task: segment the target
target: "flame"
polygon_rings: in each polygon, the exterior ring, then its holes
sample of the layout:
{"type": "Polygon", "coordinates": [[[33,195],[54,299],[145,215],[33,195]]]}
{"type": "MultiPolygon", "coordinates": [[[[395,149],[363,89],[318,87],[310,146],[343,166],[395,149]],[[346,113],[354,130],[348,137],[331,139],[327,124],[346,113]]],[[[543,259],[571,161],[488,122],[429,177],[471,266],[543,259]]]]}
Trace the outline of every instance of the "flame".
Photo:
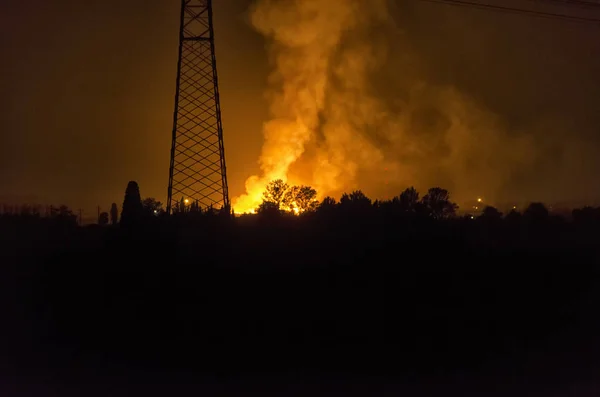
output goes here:
{"type": "MultiPolygon", "coordinates": [[[[332,95],[331,78],[336,75],[331,70],[341,67],[335,59],[345,33],[358,25],[365,13],[360,11],[362,2],[358,0],[307,0],[291,2],[285,1],[258,0],[251,13],[251,22],[257,30],[271,40],[275,66],[272,79],[276,86],[271,94],[271,109],[272,119],[263,125],[264,143],[259,162],[262,174],[251,176],[245,183],[246,193],[233,199],[233,209],[239,213],[245,213],[254,209],[261,203],[263,191],[269,182],[277,178],[288,182],[292,177],[290,169],[305,153],[308,146],[324,128],[322,118],[325,112],[333,119],[347,119],[346,114],[336,118],[336,108],[328,109],[327,97],[332,95]]],[[[332,131],[327,142],[316,149],[316,157],[312,178],[298,178],[298,183],[315,186],[320,196],[341,187],[339,178],[353,177],[356,167],[352,162],[347,161],[343,148],[334,147],[340,143],[332,131]]],[[[353,131],[338,125],[342,143],[347,143],[353,131]]],[[[383,1],[378,0],[370,4],[368,9],[378,9],[372,5],[383,1]]],[[[363,62],[360,58],[352,57],[351,62],[363,62]]]]}
{"type": "Polygon", "coordinates": [[[304,144],[310,137],[310,130],[299,121],[295,123],[283,120],[272,120],[264,125],[265,143],[263,147],[260,162],[263,172],[262,176],[252,176],[246,180],[245,187],[247,193],[233,200],[233,206],[235,213],[246,213],[250,212],[258,207],[262,200],[262,195],[268,183],[273,180],[280,179],[288,181],[288,171],[290,166],[300,157],[304,150],[304,144]]]}

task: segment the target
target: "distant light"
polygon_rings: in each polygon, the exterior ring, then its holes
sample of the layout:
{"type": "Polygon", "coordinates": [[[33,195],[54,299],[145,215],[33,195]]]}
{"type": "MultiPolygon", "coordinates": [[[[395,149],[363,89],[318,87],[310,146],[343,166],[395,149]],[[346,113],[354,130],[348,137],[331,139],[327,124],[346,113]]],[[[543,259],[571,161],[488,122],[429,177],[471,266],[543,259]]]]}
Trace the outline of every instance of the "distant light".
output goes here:
{"type": "Polygon", "coordinates": [[[478,209],[477,205],[475,208],[474,206],[475,210],[479,210],[478,209]]]}
{"type": "Polygon", "coordinates": [[[478,198],[477,200],[480,204],[482,202],[482,198],[478,198]]]}
{"type": "Polygon", "coordinates": [[[187,205],[189,203],[189,199],[185,199],[184,201],[187,205]]]}
{"type": "Polygon", "coordinates": [[[156,210],[154,210],[154,214],[157,214],[159,212],[156,210]]]}
{"type": "Polygon", "coordinates": [[[513,209],[516,209],[518,207],[514,206],[513,205],[513,209]]]}
{"type": "Polygon", "coordinates": [[[471,216],[471,219],[474,219],[474,216],[471,216]]]}

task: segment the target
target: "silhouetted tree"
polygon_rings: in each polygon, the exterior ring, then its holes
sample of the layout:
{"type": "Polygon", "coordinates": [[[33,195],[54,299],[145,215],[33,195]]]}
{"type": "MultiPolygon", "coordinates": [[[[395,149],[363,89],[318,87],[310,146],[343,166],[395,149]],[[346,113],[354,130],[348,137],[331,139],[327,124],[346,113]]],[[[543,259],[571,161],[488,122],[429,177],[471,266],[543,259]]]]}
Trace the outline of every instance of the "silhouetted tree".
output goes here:
{"type": "Polygon", "coordinates": [[[264,217],[273,217],[281,215],[282,211],[277,204],[278,203],[267,201],[263,201],[258,207],[256,211],[257,213],[258,214],[264,217]]]}
{"type": "Polygon", "coordinates": [[[409,213],[415,213],[419,202],[419,194],[414,187],[411,187],[406,189],[402,192],[398,198],[398,203],[402,211],[409,213]]]}
{"type": "Polygon", "coordinates": [[[372,203],[372,208],[375,210],[379,211],[380,210],[384,207],[386,202],[385,201],[381,201],[377,199],[372,203]]]}
{"type": "Polygon", "coordinates": [[[77,224],[77,216],[65,205],[60,205],[58,208],[54,207],[51,208],[51,215],[50,213],[51,218],[63,224],[69,225],[73,226],[77,224]]]}
{"type": "MultiPolygon", "coordinates": [[[[281,179],[277,179],[272,181],[267,185],[263,194],[263,202],[271,203],[276,205],[279,210],[287,209],[290,204],[286,201],[291,197],[287,194],[290,187],[288,184],[281,179]]],[[[273,208],[270,205],[269,208],[273,208]]]]}
{"type": "Polygon", "coordinates": [[[118,222],[118,208],[116,203],[112,203],[110,211],[111,224],[115,226],[118,222]]]}
{"type": "Polygon", "coordinates": [[[102,226],[104,226],[108,225],[109,221],[109,215],[107,212],[103,212],[99,214],[98,220],[98,224],[102,226]]]}
{"type": "Polygon", "coordinates": [[[537,223],[540,222],[544,222],[548,220],[549,216],[549,212],[543,203],[538,202],[534,202],[529,204],[529,205],[524,212],[523,216],[529,221],[537,223]]]}
{"type": "Polygon", "coordinates": [[[496,208],[492,206],[486,206],[483,210],[481,216],[479,217],[485,220],[498,221],[502,219],[503,214],[496,208]]]}
{"type": "Polygon", "coordinates": [[[218,210],[214,208],[213,204],[211,203],[209,207],[204,211],[205,215],[210,216],[217,216],[218,214],[218,210]]]}
{"type": "Polygon", "coordinates": [[[162,213],[163,211],[162,207],[162,203],[153,198],[146,198],[142,201],[142,205],[144,212],[148,215],[158,215],[162,213]]]}
{"type": "Polygon", "coordinates": [[[505,216],[505,219],[509,224],[514,225],[518,225],[520,222],[522,217],[521,213],[513,209],[505,216]]]}
{"type": "Polygon", "coordinates": [[[371,209],[372,205],[371,199],[366,196],[361,190],[356,190],[349,194],[344,193],[340,199],[340,207],[344,209],[348,209],[354,211],[363,211],[371,209]]]}
{"type": "Polygon", "coordinates": [[[578,209],[574,209],[572,212],[572,218],[575,223],[595,223],[600,221],[600,208],[595,208],[588,206],[578,209]]]}
{"type": "Polygon", "coordinates": [[[68,206],[64,205],[60,205],[59,207],[52,207],[51,210],[52,211],[51,216],[56,217],[65,217],[74,216],[73,212],[72,211],[68,206]]]}
{"type": "Polygon", "coordinates": [[[458,206],[454,203],[450,201],[450,195],[448,190],[437,187],[429,189],[427,194],[422,199],[422,203],[425,207],[431,217],[435,219],[446,219],[455,215],[458,206]]]}
{"type": "Polygon", "coordinates": [[[226,219],[231,219],[235,217],[230,205],[226,205],[221,207],[218,212],[219,217],[223,219],[228,218],[226,219]]]}
{"type": "Polygon", "coordinates": [[[320,213],[331,213],[336,210],[337,204],[337,203],[335,199],[327,195],[317,207],[317,212],[320,213]]]}
{"type": "Polygon", "coordinates": [[[282,180],[278,179],[272,181],[267,185],[263,194],[263,200],[260,206],[255,211],[263,213],[272,213],[274,206],[280,211],[292,212],[298,214],[316,210],[318,203],[316,199],[317,191],[309,186],[291,186],[282,180]]]}
{"type": "Polygon", "coordinates": [[[313,211],[318,207],[318,202],[316,198],[317,194],[316,190],[308,186],[292,186],[286,191],[283,201],[289,209],[297,213],[301,213],[309,211],[313,211]]]}
{"type": "Polygon", "coordinates": [[[199,201],[197,198],[191,205],[190,203],[190,212],[197,213],[201,213],[202,211],[200,206],[199,201]]]}
{"type": "Polygon", "coordinates": [[[130,225],[134,224],[139,221],[142,217],[143,213],[143,209],[140,192],[138,184],[134,181],[130,181],[127,186],[125,194],[121,216],[121,221],[120,221],[122,225],[130,225]]]}

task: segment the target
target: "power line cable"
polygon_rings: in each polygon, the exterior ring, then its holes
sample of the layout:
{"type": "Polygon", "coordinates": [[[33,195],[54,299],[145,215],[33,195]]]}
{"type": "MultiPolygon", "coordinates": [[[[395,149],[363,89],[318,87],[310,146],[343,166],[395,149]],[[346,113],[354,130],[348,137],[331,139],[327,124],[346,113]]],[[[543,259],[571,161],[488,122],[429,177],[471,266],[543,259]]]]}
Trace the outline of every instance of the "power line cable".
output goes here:
{"type": "Polygon", "coordinates": [[[600,3],[582,0],[528,0],[536,3],[545,3],[558,6],[575,6],[579,8],[591,9],[596,8],[600,9],[600,3]]]}
{"type": "Polygon", "coordinates": [[[568,15],[557,13],[543,12],[518,8],[501,6],[474,2],[463,0],[419,0],[421,1],[439,4],[468,7],[473,8],[501,12],[525,15],[534,16],[552,19],[558,19],[567,20],[575,22],[592,23],[600,24],[600,19],[568,15]]]}

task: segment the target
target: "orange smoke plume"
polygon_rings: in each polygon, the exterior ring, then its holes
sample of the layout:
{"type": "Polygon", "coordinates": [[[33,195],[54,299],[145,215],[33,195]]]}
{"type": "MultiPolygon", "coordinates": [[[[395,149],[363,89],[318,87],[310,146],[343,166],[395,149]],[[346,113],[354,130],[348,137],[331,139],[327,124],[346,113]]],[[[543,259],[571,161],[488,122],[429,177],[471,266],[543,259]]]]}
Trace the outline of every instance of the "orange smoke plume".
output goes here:
{"type": "Polygon", "coordinates": [[[529,165],[535,153],[532,142],[526,134],[515,138],[505,130],[502,120],[455,88],[429,84],[421,69],[413,66],[421,61],[389,16],[386,0],[258,0],[251,12],[252,25],[269,40],[274,69],[269,93],[271,120],[263,124],[264,143],[259,161],[261,173],[246,180],[246,193],[232,200],[237,213],[251,212],[260,204],[266,185],[272,180],[281,179],[292,184],[310,185],[317,190],[319,199],[355,189],[363,189],[372,195],[391,197],[410,185],[422,191],[433,186],[442,186],[451,190],[455,198],[492,197],[511,178],[513,171],[529,165]],[[383,94],[374,90],[373,77],[384,78],[383,94]],[[388,55],[387,45],[394,45],[394,51],[388,55]],[[388,36],[396,42],[387,44],[388,36]],[[382,70],[387,63],[390,70],[382,70]]]}
{"type": "MultiPolygon", "coordinates": [[[[330,82],[333,57],[337,55],[344,33],[355,28],[370,18],[369,14],[360,12],[362,2],[358,0],[319,0],[281,1],[259,0],[252,11],[251,18],[253,26],[270,40],[275,69],[272,75],[273,88],[271,106],[272,120],[264,124],[264,144],[259,162],[262,174],[250,177],[246,182],[246,193],[232,201],[235,212],[249,212],[260,204],[265,185],[271,180],[280,179],[287,181],[290,177],[290,168],[305,152],[309,143],[314,140],[317,132],[322,127],[321,114],[326,111],[326,98],[331,90],[330,82]]],[[[339,178],[343,172],[354,173],[355,165],[346,163],[346,157],[334,149],[340,142],[333,141],[317,151],[317,163],[312,180],[300,182],[312,185],[322,194],[326,194],[333,187],[339,187],[339,178]]],[[[382,2],[374,1],[381,7],[382,2]]]]}

